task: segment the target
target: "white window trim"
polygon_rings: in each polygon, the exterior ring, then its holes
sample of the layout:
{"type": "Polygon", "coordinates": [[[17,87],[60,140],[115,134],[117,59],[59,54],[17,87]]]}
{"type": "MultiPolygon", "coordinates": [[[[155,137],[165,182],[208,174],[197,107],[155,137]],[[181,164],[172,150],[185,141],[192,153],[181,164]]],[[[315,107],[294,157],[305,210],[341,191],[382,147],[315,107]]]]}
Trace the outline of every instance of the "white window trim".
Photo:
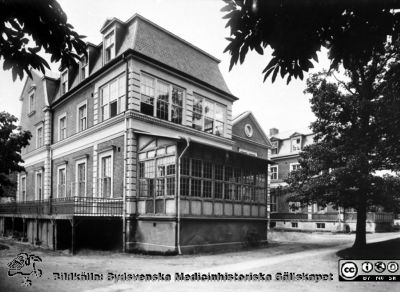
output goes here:
{"type": "MultiPolygon", "coordinates": [[[[58,137],[57,141],[61,141],[61,130],[60,126],[61,126],[60,122],[62,118],[65,118],[65,122],[66,132],[67,132],[67,115],[68,114],[64,113],[59,116],[58,117],[58,137]]],[[[67,133],[66,134],[63,140],[67,138],[67,133]]]]}
{"type": "Polygon", "coordinates": [[[61,95],[62,95],[66,94],[69,90],[69,78],[68,69],[64,69],[61,73],[60,81],[61,85],[61,95]],[[65,92],[62,92],[63,80],[63,76],[66,75],[66,87],[65,92]]]}
{"type": "Polygon", "coordinates": [[[43,171],[41,170],[37,170],[39,171],[35,171],[34,180],[35,196],[35,200],[39,200],[38,187],[37,182],[37,178],[40,173],[41,177],[41,182],[42,198],[43,200],[43,171]]]}
{"type": "Polygon", "coordinates": [[[296,162],[298,163],[290,163],[289,168],[290,166],[289,171],[290,172],[294,171],[293,170],[293,166],[296,165],[300,165],[300,163],[296,162]]]}
{"type": "MultiPolygon", "coordinates": [[[[98,154],[98,159],[99,165],[98,174],[99,174],[98,178],[101,179],[101,171],[103,166],[102,165],[102,158],[104,157],[111,156],[111,191],[110,198],[113,198],[114,196],[113,188],[114,176],[114,151],[112,150],[107,150],[109,151],[105,151],[98,154]]],[[[99,193],[100,188],[98,188],[98,190],[97,197],[101,197],[99,193]]]]}
{"type": "Polygon", "coordinates": [[[85,100],[83,101],[77,105],[76,110],[76,131],[77,133],[85,130],[88,128],[88,113],[87,100],[85,100]],[[84,130],[80,130],[79,128],[80,124],[79,109],[85,105],[86,107],[86,125],[84,130]]]}
{"type": "Polygon", "coordinates": [[[302,150],[302,137],[300,136],[294,136],[296,137],[292,137],[291,140],[290,151],[293,152],[297,152],[302,150]],[[293,146],[294,144],[292,143],[298,139],[300,139],[300,149],[296,150],[293,150],[293,146]]]}
{"type": "Polygon", "coordinates": [[[258,155],[256,152],[248,150],[241,148],[239,148],[239,152],[242,153],[252,156],[257,157],[258,155]]]}
{"type": "Polygon", "coordinates": [[[36,148],[40,148],[40,147],[44,146],[44,127],[42,123],[40,125],[36,127],[36,148]],[[42,129],[42,145],[40,145],[39,140],[40,135],[39,134],[39,129],[42,129]]]}
{"type": "Polygon", "coordinates": [[[275,181],[279,179],[279,167],[278,165],[274,165],[270,167],[270,175],[271,181],[275,181]],[[276,179],[273,179],[272,176],[272,168],[276,168],[277,171],[276,172],[277,176],[276,174],[276,179]]]}
{"type": "Polygon", "coordinates": [[[26,175],[21,175],[20,178],[21,185],[20,192],[21,201],[26,201],[26,196],[27,194],[26,189],[26,185],[27,179],[26,175]],[[23,189],[25,189],[25,197],[23,194],[23,189]],[[24,187],[22,184],[23,178],[24,180],[24,187]]]}
{"type": "MultiPolygon", "coordinates": [[[[145,77],[153,79],[154,83],[153,109],[153,113],[152,117],[157,118],[157,94],[158,82],[164,83],[168,85],[169,98],[168,103],[169,107],[168,108],[168,121],[174,123],[170,120],[172,120],[172,94],[173,88],[174,86],[182,90],[183,91],[182,106],[182,123],[179,125],[185,125],[186,123],[185,119],[186,115],[186,88],[183,87],[172,83],[163,79],[141,72],[140,81],[142,77],[145,77]]],[[[142,94],[140,92],[140,104],[141,102],[141,96],[142,94]]]]}
{"type": "Polygon", "coordinates": [[[89,76],[89,51],[87,51],[87,57],[83,57],[85,56],[82,54],[81,58],[86,58],[86,63],[85,65],[82,61],[81,64],[81,68],[80,75],[81,81],[82,81],[88,78],[89,76]],[[84,71],[85,76],[82,75],[82,72],[84,71]]]}
{"type": "Polygon", "coordinates": [[[32,113],[35,109],[34,110],[36,102],[35,94],[35,90],[33,90],[29,93],[28,98],[28,115],[32,113]],[[33,104],[31,107],[31,97],[33,97],[33,104]]]}
{"type": "Polygon", "coordinates": [[[278,211],[278,199],[277,195],[270,195],[270,212],[273,213],[277,213],[278,211]],[[272,205],[275,205],[275,209],[273,212],[272,209],[272,205]],[[273,199],[272,201],[273,196],[275,199],[275,203],[272,203],[273,199]]]}
{"type": "Polygon", "coordinates": [[[116,57],[116,32],[115,27],[104,33],[103,38],[103,64],[105,64],[109,62],[116,57]],[[109,46],[107,48],[105,42],[108,35],[110,35],[112,32],[113,34],[112,46],[113,45],[112,53],[109,60],[106,60],[106,50],[109,46]]]}
{"type": "MultiPolygon", "coordinates": [[[[98,92],[99,96],[98,101],[98,106],[99,118],[100,122],[101,122],[114,118],[122,113],[126,111],[127,101],[127,86],[125,82],[125,90],[123,95],[124,101],[124,107],[122,111],[121,110],[121,103],[119,102],[120,98],[122,95],[117,97],[117,115],[113,117],[110,117],[110,110],[109,108],[109,113],[107,118],[105,120],[102,114],[101,94],[101,90],[105,87],[107,86],[109,91],[110,91],[110,87],[113,82],[117,80],[117,83],[119,83],[118,79],[122,78],[126,83],[126,76],[125,72],[114,77],[98,87],[98,92]]],[[[108,101],[107,106],[111,105],[108,101]]]]}
{"type": "Polygon", "coordinates": [[[57,167],[57,184],[56,188],[57,198],[61,198],[59,191],[59,181],[60,177],[59,176],[59,172],[61,169],[65,169],[65,188],[63,197],[66,197],[67,191],[67,171],[66,164],[64,164],[57,167]]]}
{"type": "MultiPolygon", "coordinates": [[[[85,164],[85,184],[84,197],[88,196],[87,195],[87,181],[88,175],[87,162],[87,158],[82,158],[84,159],[77,160],[75,163],[75,181],[76,185],[77,186],[79,182],[78,171],[78,165],[83,164],[85,164]]],[[[77,196],[79,195],[77,191],[78,190],[76,186],[75,188],[75,196],[77,196]]]]}

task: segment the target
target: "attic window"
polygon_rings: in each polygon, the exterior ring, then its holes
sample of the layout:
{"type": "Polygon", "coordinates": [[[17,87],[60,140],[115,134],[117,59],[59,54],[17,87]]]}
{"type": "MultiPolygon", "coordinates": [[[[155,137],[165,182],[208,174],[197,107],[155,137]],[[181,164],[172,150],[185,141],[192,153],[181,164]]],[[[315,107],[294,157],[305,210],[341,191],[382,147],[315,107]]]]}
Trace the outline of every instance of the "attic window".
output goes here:
{"type": "Polygon", "coordinates": [[[83,80],[87,78],[89,74],[88,60],[87,57],[83,56],[82,58],[81,71],[81,80],[83,80]]]}
{"type": "Polygon", "coordinates": [[[68,92],[68,70],[66,70],[62,73],[61,78],[61,93],[62,95],[68,92]]]}
{"type": "Polygon", "coordinates": [[[299,151],[301,150],[301,137],[295,137],[291,139],[291,146],[292,152],[299,151]]]}
{"type": "Polygon", "coordinates": [[[105,63],[109,62],[111,59],[115,57],[115,36],[114,31],[112,31],[106,35],[104,39],[104,59],[105,63]]]}
{"type": "Polygon", "coordinates": [[[33,113],[35,109],[35,95],[33,91],[29,96],[28,113],[28,115],[33,113]]]}
{"type": "Polygon", "coordinates": [[[274,141],[270,143],[272,144],[271,154],[273,155],[278,154],[278,141],[274,141]]]}

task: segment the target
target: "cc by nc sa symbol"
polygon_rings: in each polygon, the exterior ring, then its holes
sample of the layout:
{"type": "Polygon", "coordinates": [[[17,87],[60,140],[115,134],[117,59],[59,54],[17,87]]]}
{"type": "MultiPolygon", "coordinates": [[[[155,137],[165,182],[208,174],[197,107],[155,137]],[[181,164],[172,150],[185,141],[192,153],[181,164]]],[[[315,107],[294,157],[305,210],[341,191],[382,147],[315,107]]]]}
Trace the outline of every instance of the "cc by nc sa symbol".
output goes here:
{"type": "Polygon", "coordinates": [[[341,270],[341,275],[346,278],[352,278],[356,276],[358,271],[357,265],[353,262],[347,262],[343,264],[342,263],[341,270]]]}

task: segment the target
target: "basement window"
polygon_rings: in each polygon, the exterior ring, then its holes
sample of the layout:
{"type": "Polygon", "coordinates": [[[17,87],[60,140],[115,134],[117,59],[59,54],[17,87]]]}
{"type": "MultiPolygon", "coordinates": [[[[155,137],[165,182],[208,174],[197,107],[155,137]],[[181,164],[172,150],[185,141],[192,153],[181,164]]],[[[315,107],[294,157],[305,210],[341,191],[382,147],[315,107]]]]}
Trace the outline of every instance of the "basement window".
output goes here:
{"type": "Polygon", "coordinates": [[[325,229],[325,223],[316,223],[317,230],[318,229],[325,229]]]}
{"type": "Polygon", "coordinates": [[[298,228],[298,223],[296,222],[292,222],[291,225],[292,228],[298,228]]]}

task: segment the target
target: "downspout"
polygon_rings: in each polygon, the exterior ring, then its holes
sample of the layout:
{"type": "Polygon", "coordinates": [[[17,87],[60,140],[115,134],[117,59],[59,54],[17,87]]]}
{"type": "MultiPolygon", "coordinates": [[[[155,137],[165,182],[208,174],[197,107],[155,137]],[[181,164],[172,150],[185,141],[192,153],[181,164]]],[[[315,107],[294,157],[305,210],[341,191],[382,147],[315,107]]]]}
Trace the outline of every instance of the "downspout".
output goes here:
{"type": "Polygon", "coordinates": [[[185,137],[186,142],[186,146],[178,158],[178,163],[177,182],[177,186],[176,207],[176,246],[178,254],[178,256],[182,254],[181,250],[180,241],[180,192],[181,186],[180,188],[181,172],[181,159],[189,147],[190,143],[190,137],[185,137]]]}
{"type": "MultiPolygon", "coordinates": [[[[124,254],[126,251],[126,198],[126,175],[127,159],[126,154],[127,156],[127,142],[128,122],[125,116],[125,123],[124,144],[124,151],[123,156],[124,160],[123,175],[123,186],[122,219],[122,247],[124,254]]],[[[126,62],[126,82],[125,103],[125,113],[128,103],[128,89],[129,81],[128,83],[129,74],[128,65],[128,61],[124,54],[123,53],[122,57],[126,62]]]]}

